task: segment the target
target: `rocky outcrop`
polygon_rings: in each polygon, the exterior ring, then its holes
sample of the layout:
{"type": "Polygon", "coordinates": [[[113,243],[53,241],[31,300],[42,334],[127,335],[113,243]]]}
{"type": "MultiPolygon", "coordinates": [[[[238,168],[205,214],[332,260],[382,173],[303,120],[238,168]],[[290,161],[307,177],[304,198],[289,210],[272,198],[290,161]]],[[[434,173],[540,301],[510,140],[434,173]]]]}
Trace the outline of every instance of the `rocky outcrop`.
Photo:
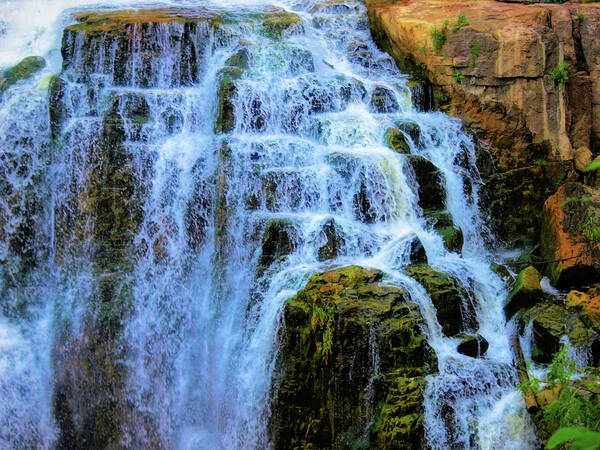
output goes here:
{"type": "Polygon", "coordinates": [[[596,283],[600,281],[600,189],[595,189],[579,183],[567,183],[546,201],[544,206],[543,225],[541,239],[543,256],[548,261],[546,271],[555,285],[559,287],[571,287],[588,283],[596,283]]]}
{"type": "Polygon", "coordinates": [[[403,70],[432,85],[436,105],[464,119],[490,144],[501,170],[523,166],[530,154],[541,145],[546,147],[546,157],[553,159],[573,159],[574,150],[584,147],[597,151],[600,144],[600,53],[596,40],[600,29],[600,9],[597,4],[536,4],[504,3],[491,0],[458,2],[448,0],[412,1],[368,0],[371,33],[382,48],[392,54],[403,70]],[[568,75],[568,83],[564,82],[563,74],[568,75]]]}
{"type": "Polygon", "coordinates": [[[515,313],[522,309],[530,307],[543,302],[545,296],[540,283],[542,278],[541,274],[533,267],[529,266],[521,271],[513,285],[508,297],[504,310],[507,318],[509,321],[515,313]]]}
{"type": "Polygon", "coordinates": [[[313,275],[305,287],[286,303],[279,337],[281,342],[270,426],[275,448],[418,448],[423,443],[423,388],[426,375],[436,369],[435,358],[421,330],[423,320],[417,307],[404,289],[380,284],[383,275],[380,271],[351,266],[313,275]]]}
{"type": "Polygon", "coordinates": [[[46,62],[44,58],[37,56],[31,56],[24,59],[16,65],[0,73],[0,93],[1,95],[4,91],[18,82],[29,78],[46,66],[46,62]]]}

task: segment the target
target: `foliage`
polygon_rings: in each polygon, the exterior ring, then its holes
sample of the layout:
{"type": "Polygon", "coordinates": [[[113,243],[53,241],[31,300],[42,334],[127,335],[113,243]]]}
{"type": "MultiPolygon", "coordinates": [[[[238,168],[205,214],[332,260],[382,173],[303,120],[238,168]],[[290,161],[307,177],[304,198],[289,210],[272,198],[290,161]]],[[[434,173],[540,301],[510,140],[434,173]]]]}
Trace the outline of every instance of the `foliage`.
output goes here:
{"type": "Polygon", "coordinates": [[[461,83],[464,78],[464,77],[461,71],[455,71],[453,75],[457,83],[461,83]]]}
{"type": "Polygon", "coordinates": [[[579,21],[583,21],[584,19],[584,15],[580,13],[576,13],[576,17],[577,17],[579,21]]]}
{"type": "Polygon", "coordinates": [[[575,362],[571,360],[567,359],[566,353],[567,351],[567,347],[563,347],[560,351],[555,354],[551,363],[550,363],[548,375],[548,381],[552,384],[564,384],[569,381],[575,370],[575,362]]]}
{"type": "Polygon", "coordinates": [[[595,214],[593,212],[589,211],[585,220],[582,225],[582,230],[584,235],[588,241],[596,243],[600,243],[600,226],[597,219],[595,214]]]}
{"type": "Polygon", "coordinates": [[[452,33],[456,33],[462,28],[469,25],[469,23],[464,13],[460,13],[462,14],[459,14],[455,23],[452,29],[452,33]]]}
{"type": "Polygon", "coordinates": [[[474,68],[478,57],[479,57],[480,53],[480,45],[478,39],[474,38],[471,42],[470,46],[471,50],[471,58],[470,65],[473,69],[474,68]]]}
{"type": "Polygon", "coordinates": [[[434,27],[430,32],[430,36],[432,37],[434,50],[436,53],[440,53],[441,50],[445,44],[447,40],[447,34],[449,23],[446,19],[443,24],[441,29],[434,27]]]}
{"type": "Polygon", "coordinates": [[[558,64],[558,66],[551,72],[551,76],[554,81],[559,84],[562,84],[568,81],[568,74],[567,70],[569,66],[569,64],[565,62],[562,62],[558,64]]]}
{"type": "Polygon", "coordinates": [[[329,356],[331,354],[333,343],[333,332],[334,316],[333,307],[329,306],[326,310],[318,306],[314,306],[312,311],[311,324],[313,330],[317,328],[324,328],[322,335],[322,357],[326,364],[329,356]]]}
{"type": "Polygon", "coordinates": [[[584,171],[589,171],[600,170],[600,158],[596,158],[586,167],[585,167],[584,171]]]}
{"type": "Polygon", "coordinates": [[[549,439],[546,448],[549,449],[555,449],[559,444],[564,444],[569,441],[573,441],[569,448],[575,450],[595,450],[600,449],[600,433],[589,430],[585,428],[577,427],[565,427],[557,430],[549,439]]]}

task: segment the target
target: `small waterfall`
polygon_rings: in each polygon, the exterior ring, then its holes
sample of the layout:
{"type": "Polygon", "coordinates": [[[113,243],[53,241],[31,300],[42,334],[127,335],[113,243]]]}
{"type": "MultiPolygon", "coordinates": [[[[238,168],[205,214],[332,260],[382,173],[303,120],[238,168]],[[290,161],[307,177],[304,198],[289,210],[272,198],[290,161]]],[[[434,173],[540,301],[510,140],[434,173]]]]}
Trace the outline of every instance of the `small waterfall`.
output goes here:
{"type": "MultiPolygon", "coordinates": [[[[0,144],[2,152],[2,315],[0,319],[0,405],[0,428],[0,445],[7,448],[68,446],[76,438],[61,430],[68,420],[88,438],[135,448],[269,448],[269,406],[283,305],[318,271],[354,263],[384,271],[387,283],[403,286],[419,306],[429,343],[437,354],[439,371],[429,377],[425,395],[426,440],[430,448],[526,448],[536,445],[536,434],[515,389],[516,379],[502,307],[507,291],[491,267],[492,255],[483,243],[488,234],[477,210],[479,180],[474,145],[458,121],[438,112],[420,112],[415,96],[389,56],[379,51],[371,40],[364,5],[354,0],[333,3],[291,0],[274,4],[239,1],[169,2],[168,6],[191,7],[185,21],[127,22],[125,35],[96,32],[57,12],[58,24],[69,24],[63,38],[61,74],[50,81],[50,90],[39,90],[50,69],[6,92],[0,103],[0,144]],[[422,243],[430,266],[451,276],[465,293],[465,332],[480,334],[490,344],[485,357],[473,358],[457,353],[458,337],[448,337],[437,319],[435,303],[422,285],[406,272],[415,236],[422,243]],[[386,132],[410,124],[404,135],[411,154],[434,164],[442,187],[441,205],[464,235],[462,248],[449,250],[420,205],[418,178],[409,157],[386,146],[386,132]],[[86,402],[107,410],[119,431],[106,422],[102,436],[86,436],[85,420],[101,420],[86,410],[86,402]],[[286,253],[268,252],[267,234],[274,232],[286,253]],[[291,22],[268,28],[268,16],[291,18],[291,22]],[[117,387],[110,394],[102,390],[104,384],[117,387]]],[[[377,344],[373,341],[371,377],[377,377],[377,344]]],[[[54,58],[56,47],[32,44],[54,58]]],[[[134,3],[105,1],[102,6],[117,8],[134,3]]],[[[163,6],[165,2],[146,2],[144,6],[163,6]]],[[[65,0],[59,11],[76,4],[65,0]]]]}

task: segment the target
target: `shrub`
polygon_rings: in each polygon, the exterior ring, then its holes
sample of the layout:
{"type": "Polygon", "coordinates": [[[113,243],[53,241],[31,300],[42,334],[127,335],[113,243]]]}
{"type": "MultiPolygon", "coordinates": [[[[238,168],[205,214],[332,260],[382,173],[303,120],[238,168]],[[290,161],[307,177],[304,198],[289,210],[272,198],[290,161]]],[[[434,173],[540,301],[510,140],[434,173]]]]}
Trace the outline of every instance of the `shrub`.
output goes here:
{"type": "Polygon", "coordinates": [[[447,40],[448,22],[446,19],[443,24],[441,29],[434,27],[430,32],[430,36],[432,37],[434,50],[436,53],[440,53],[447,40]]]}
{"type": "Polygon", "coordinates": [[[461,71],[455,71],[453,75],[457,83],[461,83],[464,78],[464,77],[461,71]]]}
{"type": "Polygon", "coordinates": [[[562,62],[558,64],[558,66],[551,72],[551,76],[555,82],[555,83],[560,84],[562,84],[568,81],[568,74],[567,70],[569,66],[569,64],[565,62],[562,62]]]}
{"type": "Polygon", "coordinates": [[[471,42],[470,49],[471,47],[471,58],[470,65],[473,69],[474,68],[478,57],[479,57],[480,53],[480,47],[478,39],[474,38],[471,42]]]}
{"type": "Polygon", "coordinates": [[[462,27],[470,25],[464,13],[460,13],[462,14],[459,14],[455,23],[452,30],[453,33],[457,33],[462,27]]]}

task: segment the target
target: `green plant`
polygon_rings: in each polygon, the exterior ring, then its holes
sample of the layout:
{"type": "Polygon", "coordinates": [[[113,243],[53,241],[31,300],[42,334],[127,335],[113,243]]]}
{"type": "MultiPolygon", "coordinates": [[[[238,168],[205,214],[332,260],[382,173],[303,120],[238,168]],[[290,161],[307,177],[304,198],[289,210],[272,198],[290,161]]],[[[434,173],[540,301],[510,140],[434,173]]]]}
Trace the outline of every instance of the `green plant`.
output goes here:
{"type": "Polygon", "coordinates": [[[464,13],[460,13],[462,14],[459,14],[455,23],[452,29],[452,33],[457,33],[462,27],[470,25],[464,13]]]}
{"type": "Polygon", "coordinates": [[[318,328],[324,328],[322,332],[322,357],[326,365],[327,364],[328,358],[331,353],[333,345],[333,334],[334,314],[333,307],[329,306],[326,310],[318,306],[314,306],[312,311],[311,322],[311,327],[314,331],[318,328]]]}
{"type": "Polygon", "coordinates": [[[576,16],[579,21],[583,21],[584,19],[584,15],[580,13],[576,13],[576,16]]]}
{"type": "Polygon", "coordinates": [[[562,444],[572,441],[572,443],[568,448],[575,450],[595,450],[600,449],[600,433],[592,431],[586,428],[578,427],[565,427],[557,430],[549,439],[546,446],[547,449],[553,449],[562,444]]]}
{"type": "Polygon", "coordinates": [[[568,348],[563,346],[554,356],[549,366],[548,381],[552,384],[565,384],[571,379],[576,367],[574,361],[567,359],[566,353],[568,348]]]}
{"type": "Polygon", "coordinates": [[[471,50],[471,58],[470,65],[473,69],[474,68],[478,57],[479,57],[480,53],[480,47],[478,39],[474,38],[471,42],[470,46],[471,50]]]}
{"type": "Polygon", "coordinates": [[[448,20],[444,21],[441,30],[435,27],[430,31],[430,35],[433,40],[433,47],[435,52],[439,54],[441,50],[445,44],[447,40],[447,34],[449,23],[448,20]]]}
{"type": "Polygon", "coordinates": [[[568,81],[568,74],[567,70],[569,66],[569,64],[565,62],[562,62],[558,64],[558,66],[551,72],[551,76],[555,82],[555,83],[560,84],[562,84],[568,81]]]}
{"type": "Polygon", "coordinates": [[[586,171],[600,170],[600,158],[595,158],[586,168],[585,166],[584,171],[588,172],[586,171]]]}
{"type": "Polygon", "coordinates": [[[461,83],[464,78],[464,76],[461,71],[457,71],[459,70],[455,71],[453,75],[457,83],[461,83]]]}
{"type": "Polygon", "coordinates": [[[600,243],[600,226],[597,219],[596,215],[590,211],[582,225],[582,230],[584,235],[588,241],[596,243],[600,243]]]}

